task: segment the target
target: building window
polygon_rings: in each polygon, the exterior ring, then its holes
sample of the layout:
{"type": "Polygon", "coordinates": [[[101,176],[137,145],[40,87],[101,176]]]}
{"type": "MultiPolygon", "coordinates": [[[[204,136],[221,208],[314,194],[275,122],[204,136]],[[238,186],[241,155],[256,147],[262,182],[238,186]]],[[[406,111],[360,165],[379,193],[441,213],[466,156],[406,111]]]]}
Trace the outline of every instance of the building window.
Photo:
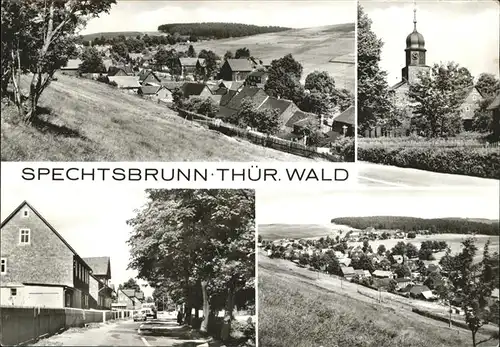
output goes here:
{"type": "Polygon", "coordinates": [[[12,296],[16,296],[17,294],[17,288],[12,288],[10,289],[11,295],[12,296]]]}
{"type": "Polygon", "coordinates": [[[472,99],[474,100],[472,101],[477,101],[477,96],[475,95],[473,95],[472,99]]]}
{"type": "Polygon", "coordinates": [[[470,107],[468,106],[466,106],[465,109],[466,112],[469,112],[470,111],[470,107]]]}
{"type": "Polygon", "coordinates": [[[5,258],[1,258],[0,263],[0,273],[2,274],[6,274],[7,270],[7,260],[5,258]]]}
{"type": "Polygon", "coordinates": [[[30,210],[27,209],[23,210],[22,215],[22,217],[26,218],[29,217],[29,211],[30,210]]]}
{"type": "Polygon", "coordinates": [[[30,230],[28,229],[20,229],[20,244],[29,244],[30,242],[30,230]]]}

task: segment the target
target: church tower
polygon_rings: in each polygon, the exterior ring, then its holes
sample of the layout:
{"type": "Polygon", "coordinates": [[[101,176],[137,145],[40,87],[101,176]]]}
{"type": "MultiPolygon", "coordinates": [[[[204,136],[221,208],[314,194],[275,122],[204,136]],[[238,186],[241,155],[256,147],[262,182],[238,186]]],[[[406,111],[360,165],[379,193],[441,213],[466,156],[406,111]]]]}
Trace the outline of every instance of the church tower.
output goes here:
{"type": "Polygon", "coordinates": [[[406,47],[405,51],[406,61],[405,66],[402,70],[402,79],[407,81],[410,85],[416,82],[418,78],[417,76],[420,71],[427,72],[429,71],[429,67],[425,65],[426,61],[426,56],[425,41],[423,35],[417,31],[416,8],[415,4],[414,13],[414,28],[413,32],[408,35],[406,39],[406,47]]]}

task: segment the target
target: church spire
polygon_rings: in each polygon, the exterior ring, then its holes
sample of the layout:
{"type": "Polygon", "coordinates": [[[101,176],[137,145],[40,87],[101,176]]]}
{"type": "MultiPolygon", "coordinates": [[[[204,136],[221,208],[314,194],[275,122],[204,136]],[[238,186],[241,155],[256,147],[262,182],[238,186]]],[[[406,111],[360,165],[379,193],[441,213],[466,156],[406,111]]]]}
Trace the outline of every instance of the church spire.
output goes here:
{"type": "Polygon", "coordinates": [[[417,22],[416,15],[417,10],[416,7],[416,0],[414,0],[414,19],[413,21],[414,25],[414,29],[415,33],[417,31],[416,26],[417,22]]]}

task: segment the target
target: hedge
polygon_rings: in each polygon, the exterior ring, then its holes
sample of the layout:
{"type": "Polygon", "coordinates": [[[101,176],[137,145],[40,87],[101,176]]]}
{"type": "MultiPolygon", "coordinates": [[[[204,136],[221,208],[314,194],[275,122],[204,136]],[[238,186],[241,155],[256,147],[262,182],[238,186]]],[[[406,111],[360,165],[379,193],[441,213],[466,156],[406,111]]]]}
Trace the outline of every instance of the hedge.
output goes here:
{"type": "Polygon", "coordinates": [[[358,147],[358,160],[388,165],[392,165],[405,168],[412,168],[444,173],[474,176],[483,178],[500,179],[500,153],[497,151],[483,151],[480,149],[450,148],[392,148],[376,147],[368,148],[358,147]]]}

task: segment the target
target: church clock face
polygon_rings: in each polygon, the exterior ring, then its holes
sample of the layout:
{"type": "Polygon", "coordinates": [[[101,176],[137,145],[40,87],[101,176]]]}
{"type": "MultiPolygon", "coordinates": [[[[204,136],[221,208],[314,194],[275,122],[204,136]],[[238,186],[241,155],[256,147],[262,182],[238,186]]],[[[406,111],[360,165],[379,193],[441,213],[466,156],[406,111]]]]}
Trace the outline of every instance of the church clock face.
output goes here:
{"type": "Polygon", "coordinates": [[[419,57],[417,52],[413,52],[412,51],[411,56],[412,61],[416,62],[418,60],[418,56],[419,57]]]}

